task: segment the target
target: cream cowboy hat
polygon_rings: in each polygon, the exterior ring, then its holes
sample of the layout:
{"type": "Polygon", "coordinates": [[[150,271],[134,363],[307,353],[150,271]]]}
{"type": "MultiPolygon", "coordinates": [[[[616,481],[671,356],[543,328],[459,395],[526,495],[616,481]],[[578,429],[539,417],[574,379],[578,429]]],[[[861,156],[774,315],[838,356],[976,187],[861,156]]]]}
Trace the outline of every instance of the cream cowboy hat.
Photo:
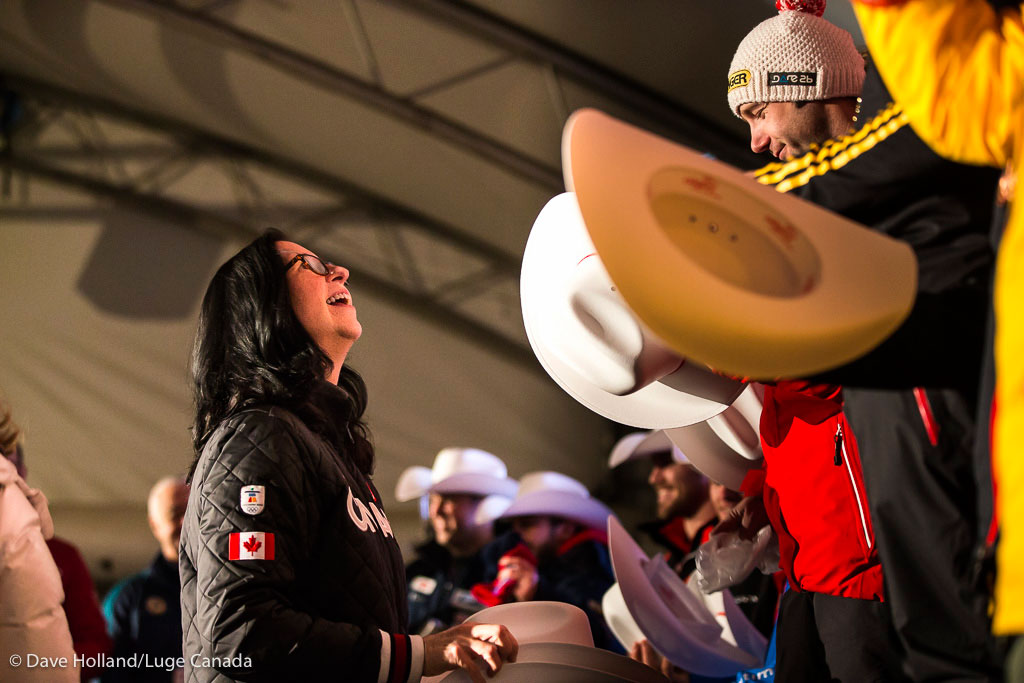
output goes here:
{"type": "MultiPolygon", "coordinates": [[[[599,501],[591,497],[586,487],[578,481],[561,473],[546,471],[528,473],[520,479],[518,491],[515,498],[499,517],[506,518],[529,516],[550,516],[564,518],[594,529],[604,531],[609,517],[614,515],[610,509],[599,501]]],[[[478,521],[484,521],[486,513],[478,512],[478,521]]]]}
{"type": "Polygon", "coordinates": [[[692,465],[708,478],[733,490],[741,490],[743,481],[749,471],[761,468],[763,459],[759,436],[759,423],[762,404],[763,386],[752,382],[726,410],[704,422],[685,427],[630,434],[620,439],[612,449],[609,459],[609,467],[613,468],[629,460],[647,457],[659,452],[670,451],[675,462],[692,465]]]}
{"type": "Polygon", "coordinates": [[[709,677],[726,677],[763,663],[767,641],[745,618],[727,590],[711,596],[700,596],[683,582],[659,555],[649,559],[616,519],[610,519],[608,527],[609,546],[621,602],[612,596],[605,601],[606,619],[616,636],[625,640],[636,639],[638,630],[661,655],[688,672],[709,677]],[[625,606],[628,617],[621,612],[621,606],[625,606]]]}
{"type": "MultiPolygon", "coordinates": [[[[497,516],[515,496],[519,484],[508,476],[506,466],[500,458],[488,452],[473,448],[444,448],[436,455],[432,468],[418,466],[410,467],[403,471],[396,484],[395,497],[400,502],[422,499],[430,493],[451,494],[468,494],[486,497],[482,507],[487,509],[490,516],[497,516]]],[[[425,512],[421,509],[421,516],[426,517],[425,512]]]]}
{"type": "Polygon", "coordinates": [[[700,422],[721,412],[742,391],[743,383],[714,373],[699,364],[687,362],[647,330],[622,299],[605,270],[588,235],[574,195],[568,192],[551,199],[537,217],[524,252],[520,291],[524,322],[529,342],[543,368],[567,393],[598,414],[620,423],[647,429],[677,427],[700,422]]]}
{"type": "MultiPolygon", "coordinates": [[[[588,616],[580,608],[561,602],[532,601],[505,604],[485,609],[469,617],[466,622],[472,622],[505,625],[517,640],[519,649],[515,663],[506,663],[492,681],[525,681],[529,683],[576,681],[591,683],[598,681],[615,681],[625,683],[665,683],[664,677],[653,669],[621,655],[594,648],[588,616]]],[[[441,678],[448,683],[471,680],[464,674],[447,674],[441,678]]]]}
{"type": "Polygon", "coordinates": [[[731,167],[589,108],[571,115],[563,132],[562,157],[567,190],[574,192],[588,232],[617,291],[648,329],[677,353],[734,375],[761,378],[804,376],[844,364],[868,352],[893,332],[910,312],[916,293],[916,260],[910,247],[813,205],[760,184],[731,167]]]}

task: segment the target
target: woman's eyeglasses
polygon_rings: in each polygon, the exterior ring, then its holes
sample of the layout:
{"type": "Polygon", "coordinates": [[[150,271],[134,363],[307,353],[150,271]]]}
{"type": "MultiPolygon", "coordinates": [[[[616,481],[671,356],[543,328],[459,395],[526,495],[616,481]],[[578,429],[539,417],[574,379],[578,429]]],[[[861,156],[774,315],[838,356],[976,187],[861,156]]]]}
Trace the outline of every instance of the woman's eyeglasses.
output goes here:
{"type": "Polygon", "coordinates": [[[290,269],[295,263],[301,261],[302,267],[306,268],[320,276],[327,276],[331,270],[339,266],[330,262],[325,262],[315,255],[307,253],[300,253],[292,251],[278,251],[283,254],[292,253],[297,255],[286,264],[286,271],[290,269]]]}

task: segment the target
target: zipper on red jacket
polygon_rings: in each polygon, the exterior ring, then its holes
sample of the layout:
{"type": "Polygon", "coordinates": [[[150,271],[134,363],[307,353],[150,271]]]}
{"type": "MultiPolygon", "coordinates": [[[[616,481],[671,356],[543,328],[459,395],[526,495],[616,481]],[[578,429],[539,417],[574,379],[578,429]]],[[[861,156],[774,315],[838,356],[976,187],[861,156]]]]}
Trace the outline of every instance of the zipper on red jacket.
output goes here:
{"type": "Polygon", "coordinates": [[[835,465],[839,465],[845,461],[846,468],[851,484],[857,505],[863,532],[868,549],[871,550],[873,543],[868,528],[865,510],[848,455],[846,454],[842,428],[842,424],[840,421],[837,426],[836,441],[837,449],[835,465]]]}
{"type": "Polygon", "coordinates": [[[834,466],[840,466],[842,463],[842,429],[841,424],[837,422],[837,430],[834,438],[835,442],[834,461],[834,466]]]}

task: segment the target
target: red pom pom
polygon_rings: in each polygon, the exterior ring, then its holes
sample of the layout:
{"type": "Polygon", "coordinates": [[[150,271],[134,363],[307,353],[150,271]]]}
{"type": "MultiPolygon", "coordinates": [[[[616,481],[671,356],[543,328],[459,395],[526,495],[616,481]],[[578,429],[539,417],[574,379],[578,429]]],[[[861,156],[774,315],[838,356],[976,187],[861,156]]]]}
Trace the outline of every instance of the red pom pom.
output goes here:
{"type": "Polygon", "coordinates": [[[826,0],[776,0],[776,7],[780,12],[787,11],[796,11],[811,14],[821,17],[825,10],[826,0]]]}

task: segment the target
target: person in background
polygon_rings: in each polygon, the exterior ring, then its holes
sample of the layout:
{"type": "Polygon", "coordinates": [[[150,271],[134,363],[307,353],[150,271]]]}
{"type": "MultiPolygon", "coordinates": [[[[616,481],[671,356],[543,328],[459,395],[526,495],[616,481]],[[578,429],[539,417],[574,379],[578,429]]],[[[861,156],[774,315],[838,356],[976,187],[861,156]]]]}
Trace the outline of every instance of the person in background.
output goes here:
{"type": "Polygon", "coordinates": [[[84,659],[80,677],[83,683],[101,675],[104,656],[111,653],[112,641],[108,634],[93,580],[80,551],[71,543],[55,535],[46,542],[60,574],[65,596],[63,606],[68,622],[76,653],[84,659]]]}
{"type": "Polygon", "coordinates": [[[648,481],[656,496],[656,519],[639,526],[657,543],[665,549],[666,561],[682,579],[688,577],[695,568],[692,554],[700,544],[707,540],[718,521],[714,505],[709,496],[709,480],[694,467],[680,450],[674,446],[663,431],[639,432],[627,435],[616,443],[609,456],[609,467],[613,468],[627,461],[640,458],[650,462],[651,469],[648,481]]]}
{"type": "MultiPolygon", "coordinates": [[[[763,635],[770,638],[773,632],[777,614],[778,602],[786,577],[780,570],[768,576],[755,569],[747,578],[729,588],[737,604],[746,616],[763,635]]],[[[730,518],[737,505],[743,498],[743,494],[711,481],[709,485],[709,496],[715,509],[718,522],[722,522],[730,518]]]]}
{"type": "MultiPolygon", "coordinates": [[[[627,435],[616,443],[609,457],[609,467],[614,468],[629,460],[650,460],[652,469],[648,482],[656,488],[658,523],[646,525],[650,529],[676,528],[684,531],[671,537],[663,534],[654,535],[656,540],[676,539],[666,549],[666,560],[677,569],[681,579],[690,580],[695,567],[692,557],[700,544],[707,540],[718,523],[729,518],[743,495],[708,479],[697,470],[682,451],[672,443],[664,431],[640,432],[627,435]],[[676,486],[666,487],[667,482],[675,482],[676,486]],[[662,493],[667,487],[671,495],[662,493]]],[[[755,570],[751,575],[730,589],[737,604],[748,618],[764,636],[772,637],[782,577],[767,576],[755,570]]],[[[673,682],[685,682],[691,679],[688,673],[674,666],[655,651],[647,640],[634,644],[629,653],[630,657],[660,671],[673,682]]]]}
{"type": "MultiPolygon", "coordinates": [[[[104,600],[103,611],[113,643],[113,658],[126,657],[137,654],[165,660],[182,657],[182,641],[178,552],[182,522],[189,495],[189,488],[181,477],[166,477],[157,482],[150,491],[147,504],[149,525],[160,550],[145,570],[121,581],[112,588],[104,600]]],[[[103,674],[102,683],[116,683],[122,681],[137,681],[141,683],[169,683],[174,680],[174,671],[169,668],[150,667],[141,669],[111,667],[103,674]]]]}
{"type": "Polygon", "coordinates": [[[0,449],[4,457],[0,459],[0,680],[35,681],[42,683],[75,683],[80,680],[80,669],[75,663],[75,652],[65,613],[61,606],[64,596],[60,574],[44,541],[53,534],[53,526],[44,495],[38,489],[30,489],[18,472],[16,462],[21,460],[20,447],[21,431],[12,418],[9,406],[0,402],[0,449]],[[50,668],[28,667],[25,659],[28,654],[67,662],[67,666],[50,668]]]}
{"type": "Polygon", "coordinates": [[[517,482],[507,476],[507,468],[502,460],[489,452],[471,448],[445,448],[438,453],[431,468],[410,467],[400,476],[395,495],[399,501],[426,498],[430,539],[414,548],[415,558],[405,567],[409,590],[409,623],[411,631],[425,635],[462,622],[468,616],[485,607],[471,593],[472,587],[485,579],[490,566],[516,543],[510,531],[495,539],[493,521],[483,508],[498,505],[501,511],[510,503],[518,487],[517,482]]]}
{"type": "MultiPolygon", "coordinates": [[[[78,548],[67,540],[55,535],[45,541],[60,574],[64,596],[63,607],[71,634],[75,651],[82,659],[81,678],[83,682],[92,680],[100,674],[104,655],[110,654],[112,643],[107,633],[94,583],[87,566],[78,548]]],[[[24,448],[19,439],[10,458],[15,465],[19,476],[26,480],[28,475],[24,448]]]]}
{"type": "Polygon", "coordinates": [[[470,622],[424,637],[408,634],[407,584],[400,549],[371,476],[377,459],[363,417],[368,403],[365,384],[346,358],[362,331],[345,268],[326,261],[271,229],[230,258],[214,275],[202,302],[192,366],[195,413],[193,432],[195,459],[189,473],[191,492],[183,523],[179,564],[186,681],[221,682],[235,680],[282,680],[408,683],[459,668],[477,683],[517,656],[518,644],[506,627],[470,622]]]}
{"type": "Polygon", "coordinates": [[[612,513],[603,503],[591,497],[585,485],[572,478],[558,472],[542,471],[523,475],[516,498],[499,517],[510,521],[521,543],[499,558],[497,574],[492,586],[493,602],[544,600],[565,602],[583,609],[589,618],[595,646],[620,651],[619,645],[609,631],[601,612],[601,599],[615,581],[607,545],[607,520],[612,513]]]}

